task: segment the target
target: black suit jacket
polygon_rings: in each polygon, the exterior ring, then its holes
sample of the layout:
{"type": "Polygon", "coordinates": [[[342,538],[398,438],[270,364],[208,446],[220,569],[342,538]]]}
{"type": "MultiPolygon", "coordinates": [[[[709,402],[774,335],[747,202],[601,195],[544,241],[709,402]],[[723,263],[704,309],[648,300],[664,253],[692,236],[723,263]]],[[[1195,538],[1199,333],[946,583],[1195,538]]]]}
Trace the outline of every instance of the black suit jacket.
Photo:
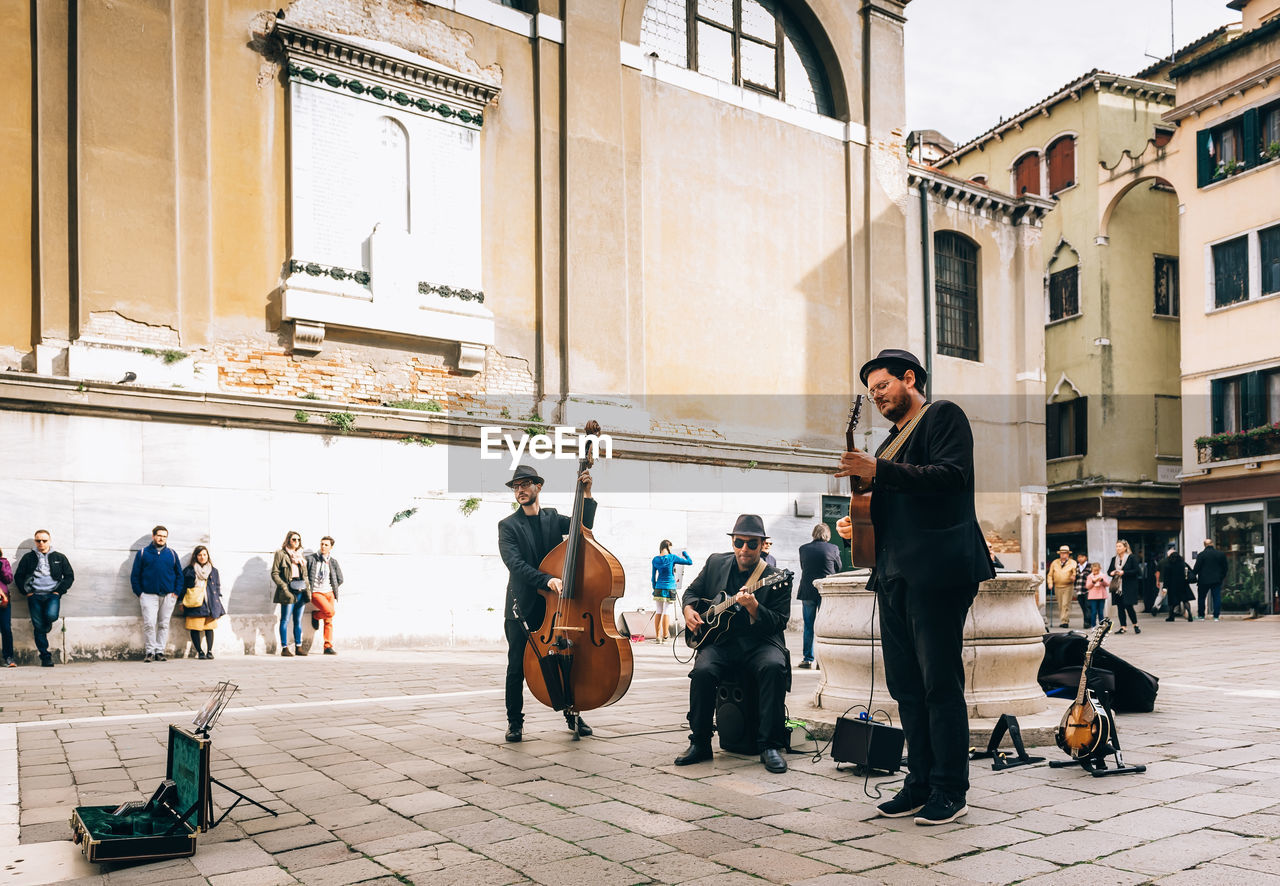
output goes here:
{"type": "MultiPolygon", "coordinates": [[[[770,641],[784,649],[783,633],[790,616],[792,588],[789,580],[758,591],[756,596],[759,603],[756,622],[738,634],[748,646],[770,641]]],[[[713,601],[717,595],[725,590],[731,569],[737,569],[733,553],[718,553],[710,556],[696,578],[691,582],[682,598],[682,608],[696,600],[713,601]]],[[[781,571],[775,567],[766,566],[760,577],[765,578],[781,571]]]]}
{"type": "MultiPolygon", "coordinates": [[[[52,592],[60,596],[65,595],[75,580],[74,572],[68,559],[59,551],[49,551],[48,558],[51,578],[57,583],[52,592]]],[[[19,561],[14,578],[14,587],[24,594],[28,594],[26,584],[34,575],[38,565],[38,553],[33,550],[27,552],[19,561]]]]}
{"type": "Polygon", "coordinates": [[[1228,562],[1224,554],[1215,547],[1206,547],[1195,560],[1194,571],[1198,581],[1202,588],[1206,585],[1220,584],[1227,576],[1228,562]]]}
{"type": "MultiPolygon", "coordinates": [[[[877,564],[867,587],[880,590],[882,582],[902,580],[909,586],[930,589],[976,583],[995,577],[990,558],[976,515],[974,499],[973,438],[967,416],[957,404],[944,400],[933,402],[894,461],[879,459],[873,485],[871,516],[876,538],[877,564]]],[[[877,449],[877,456],[897,437],[894,433],[877,449]]]]}
{"type": "MultiPolygon", "coordinates": [[[[512,604],[517,601],[523,617],[541,622],[536,615],[542,601],[536,591],[548,588],[550,579],[555,577],[539,571],[535,553],[542,545],[536,545],[522,510],[518,509],[498,523],[499,552],[510,573],[504,606],[504,618],[514,618],[512,604]]],[[[540,508],[539,525],[547,551],[553,549],[568,534],[571,524],[570,516],[559,514],[554,508],[540,508]]],[[[596,509],[596,500],[583,499],[583,524],[588,530],[592,527],[596,509]]],[[[530,627],[536,628],[536,624],[531,620],[530,627]]]]}
{"type": "Polygon", "coordinates": [[[801,546],[798,551],[801,570],[801,579],[796,598],[802,601],[816,601],[822,597],[814,584],[815,580],[840,572],[843,566],[839,549],[833,543],[815,540],[801,546]]]}

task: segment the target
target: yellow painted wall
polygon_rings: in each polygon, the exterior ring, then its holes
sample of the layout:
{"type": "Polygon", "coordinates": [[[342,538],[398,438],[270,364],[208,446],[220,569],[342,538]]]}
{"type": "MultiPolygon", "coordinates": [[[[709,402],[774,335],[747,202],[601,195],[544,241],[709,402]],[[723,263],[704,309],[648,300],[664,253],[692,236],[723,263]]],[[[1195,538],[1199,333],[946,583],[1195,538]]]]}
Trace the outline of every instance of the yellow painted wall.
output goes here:
{"type": "Polygon", "coordinates": [[[7,346],[26,351],[32,346],[33,269],[32,262],[32,79],[30,3],[5,3],[0,5],[0,109],[0,168],[5,171],[0,177],[0,268],[4,268],[4,280],[0,287],[0,348],[7,346]]]}

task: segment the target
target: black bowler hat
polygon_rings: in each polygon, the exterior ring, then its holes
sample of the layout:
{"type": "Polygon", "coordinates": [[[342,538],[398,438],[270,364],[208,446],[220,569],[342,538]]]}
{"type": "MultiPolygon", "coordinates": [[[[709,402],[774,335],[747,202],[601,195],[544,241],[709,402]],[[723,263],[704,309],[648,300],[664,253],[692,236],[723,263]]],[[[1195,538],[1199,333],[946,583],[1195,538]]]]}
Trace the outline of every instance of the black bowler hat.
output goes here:
{"type": "Polygon", "coordinates": [[[505,485],[509,488],[513,487],[515,483],[525,480],[529,480],[540,485],[545,483],[544,479],[529,465],[522,463],[516,467],[512,477],[505,485]]]}
{"type": "Polygon", "coordinates": [[[865,387],[869,374],[877,368],[896,367],[900,370],[912,369],[920,385],[924,385],[927,380],[927,372],[914,355],[905,349],[884,349],[874,358],[863,365],[860,370],[859,377],[865,387]]]}
{"type": "Polygon", "coordinates": [[[732,532],[727,533],[731,536],[757,537],[763,539],[768,537],[764,529],[764,525],[760,516],[752,514],[743,514],[738,517],[732,532]]]}

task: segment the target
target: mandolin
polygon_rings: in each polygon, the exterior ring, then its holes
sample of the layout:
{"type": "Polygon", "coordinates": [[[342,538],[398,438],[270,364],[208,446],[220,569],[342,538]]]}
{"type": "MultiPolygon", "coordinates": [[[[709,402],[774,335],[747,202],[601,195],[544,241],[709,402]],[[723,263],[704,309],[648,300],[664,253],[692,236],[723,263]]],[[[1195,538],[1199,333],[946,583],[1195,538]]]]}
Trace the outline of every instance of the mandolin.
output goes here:
{"type": "MultiPolygon", "coordinates": [[[[876,551],[874,529],[871,517],[871,497],[870,482],[854,475],[850,478],[851,488],[849,513],[853,534],[849,542],[852,566],[874,568],[876,561],[876,551]]],[[[854,433],[859,422],[864,396],[857,395],[851,408],[845,433],[846,451],[855,451],[854,433]]]]}
{"type": "Polygon", "coordinates": [[[1055,736],[1058,746],[1073,759],[1086,759],[1097,755],[1110,734],[1110,716],[1087,685],[1088,671],[1095,651],[1112,625],[1111,619],[1105,619],[1092,632],[1082,666],[1079,686],[1076,698],[1063,717],[1055,736]]]}
{"type": "MultiPolygon", "coordinates": [[[[698,611],[704,623],[695,631],[686,627],[684,637],[686,644],[695,650],[704,645],[716,645],[736,632],[740,624],[749,624],[749,619],[742,607],[735,604],[735,596],[720,592],[712,601],[698,600],[690,604],[698,611]]],[[[782,570],[754,583],[749,583],[740,590],[753,594],[768,587],[790,581],[795,573],[788,570],[782,570]]]]}

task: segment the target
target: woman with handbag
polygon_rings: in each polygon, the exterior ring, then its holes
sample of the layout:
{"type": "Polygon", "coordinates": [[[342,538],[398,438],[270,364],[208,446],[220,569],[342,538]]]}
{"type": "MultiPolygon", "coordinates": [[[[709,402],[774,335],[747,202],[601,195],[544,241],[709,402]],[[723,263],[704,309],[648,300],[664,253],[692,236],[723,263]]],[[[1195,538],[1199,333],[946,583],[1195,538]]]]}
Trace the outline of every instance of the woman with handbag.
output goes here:
{"type": "Polygon", "coordinates": [[[11,565],[0,549],[0,643],[4,667],[16,667],[11,626],[11,589],[13,582],[13,574],[11,565]]]}
{"type": "Polygon", "coordinates": [[[199,544],[193,551],[188,564],[183,571],[184,593],[181,602],[184,609],[185,625],[197,654],[197,660],[213,659],[214,630],[218,621],[225,613],[220,593],[220,578],[217,569],[213,566],[207,547],[199,544]]]}
{"type": "Polygon", "coordinates": [[[272,600],[280,605],[281,613],[280,623],[281,655],[287,657],[307,654],[301,649],[302,635],[301,616],[310,597],[311,587],[299,532],[288,532],[280,550],[275,553],[271,575],[277,589],[272,600]],[[294,651],[290,650],[288,640],[288,625],[292,622],[294,641],[294,651]]]}
{"type": "Polygon", "coordinates": [[[1112,601],[1119,615],[1120,627],[1117,633],[1126,633],[1127,617],[1132,621],[1135,635],[1142,632],[1138,625],[1135,607],[1139,599],[1140,591],[1140,571],[1138,559],[1133,555],[1129,543],[1121,538],[1115,545],[1116,554],[1111,560],[1108,567],[1108,573],[1111,577],[1111,593],[1112,601]]]}

